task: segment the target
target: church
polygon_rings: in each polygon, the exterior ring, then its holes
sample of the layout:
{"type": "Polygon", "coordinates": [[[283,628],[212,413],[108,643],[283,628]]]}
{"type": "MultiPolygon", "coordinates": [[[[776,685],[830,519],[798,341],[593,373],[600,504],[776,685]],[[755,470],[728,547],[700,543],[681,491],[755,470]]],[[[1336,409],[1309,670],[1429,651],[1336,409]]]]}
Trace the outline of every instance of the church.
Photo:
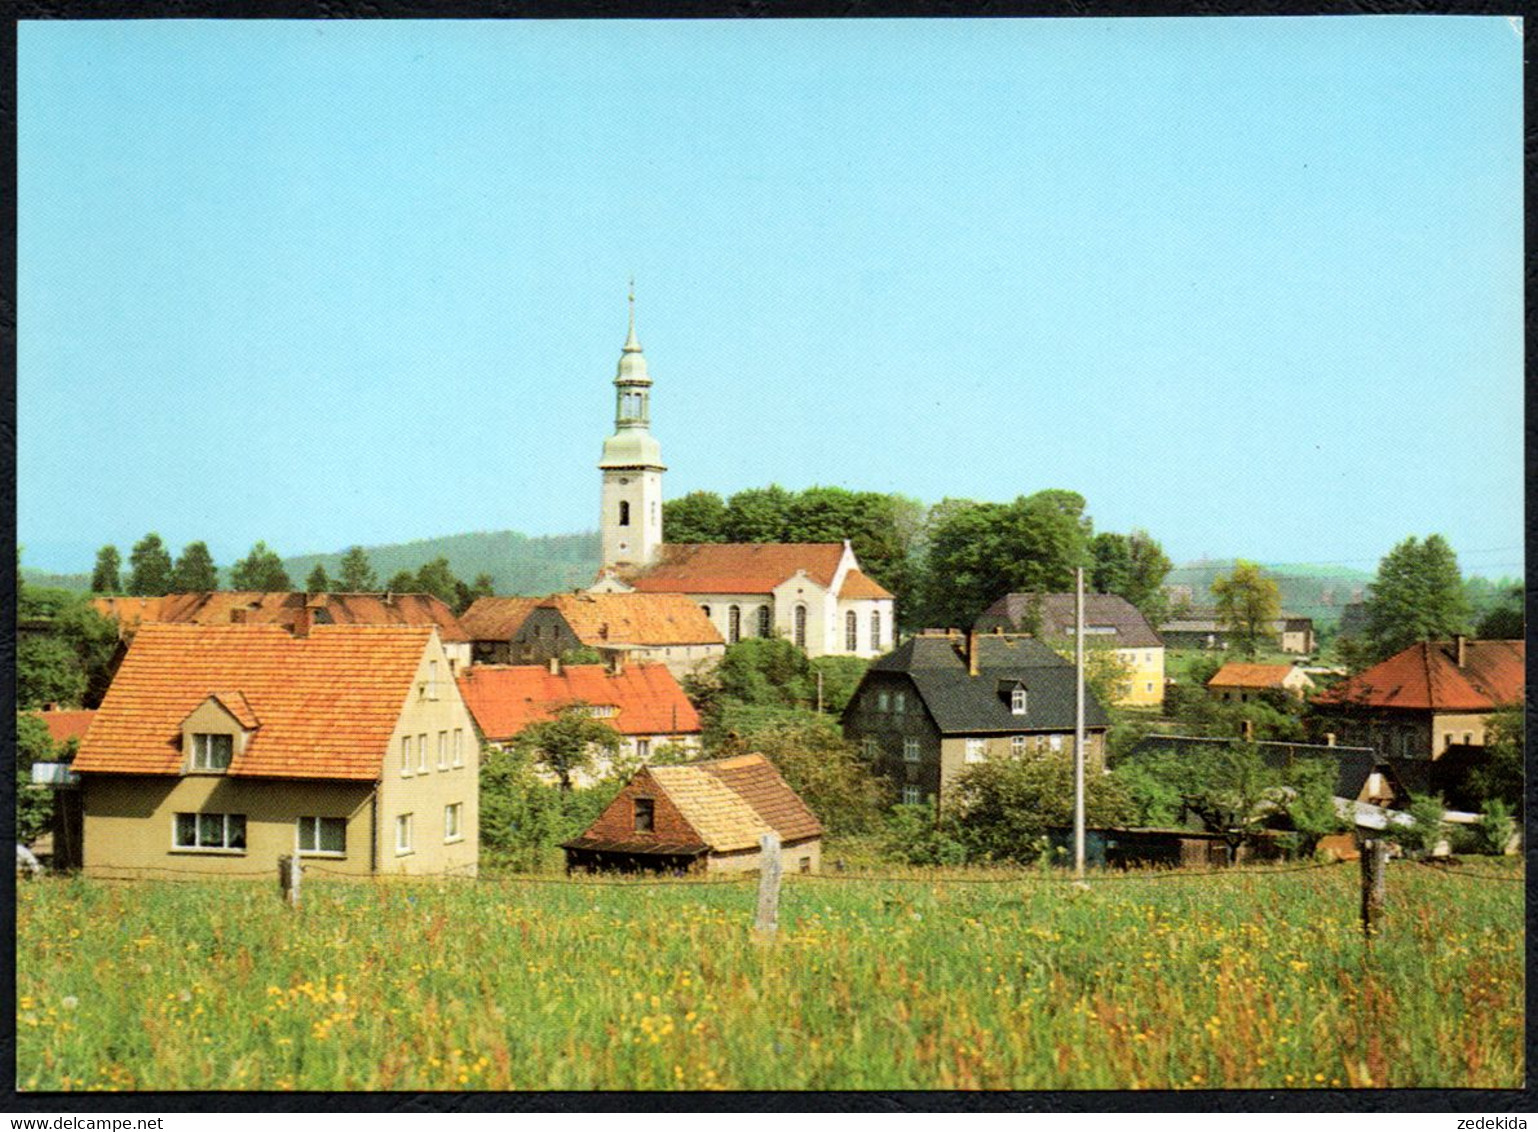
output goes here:
{"type": "Polygon", "coordinates": [[[701,607],[728,645],[749,637],[786,637],[812,656],[839,655],[873,658],[891,650],[895,634],[893,594],[864,574],[849,543],[672,544],[665,542],[662,518],[662,465],[660,444],[649,432],[651,378],[636,334],[632,293],[628,333],[614,381],[616,389],[615,431],[604,443],[599,467],[602,477],[601,512],[602,568],[592,593],[674,593],[687,595],[701,607]]]}

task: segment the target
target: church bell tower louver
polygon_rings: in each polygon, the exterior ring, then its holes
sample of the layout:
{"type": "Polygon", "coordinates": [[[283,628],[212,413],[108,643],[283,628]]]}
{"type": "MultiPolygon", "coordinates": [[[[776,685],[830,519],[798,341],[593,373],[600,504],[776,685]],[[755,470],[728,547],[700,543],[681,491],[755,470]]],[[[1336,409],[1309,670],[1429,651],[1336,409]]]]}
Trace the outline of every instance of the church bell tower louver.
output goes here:
{"type": "Polygon", "coordinates": [[[652,383],[635,330],[635,298],[633,282],[629,294],[629,327],[614,383],[616,390],[615,432],[604,443],[599,467],[602,473],[602,565],[604,569],[622,565],[643,566],[653,563],[662,542],[661,478],[664,471],[658,442],[649,432],[649,396],[652,383]]]}

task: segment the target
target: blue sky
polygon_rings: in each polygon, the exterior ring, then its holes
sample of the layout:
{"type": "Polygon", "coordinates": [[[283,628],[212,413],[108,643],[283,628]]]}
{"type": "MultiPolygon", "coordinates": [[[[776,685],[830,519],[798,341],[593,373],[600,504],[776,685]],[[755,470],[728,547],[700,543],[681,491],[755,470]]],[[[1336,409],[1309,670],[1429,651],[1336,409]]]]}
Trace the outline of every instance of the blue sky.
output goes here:
{"type": "Polygon", "coordinates": [[[1082,492],[1099,529],[1148,528],[1178,561],[1206,554],[1369,567],[1404,535],[1443,531],[1470,572],[1518,573],[1522,555],[1521,35],[1505,18],[1360,17],[1271,19],[666,22],[115,21],[23,23],[19,38],[19,222],[18,527],[27,566],[88,570],[95,547],[157,530],[174,549],[202,537],[226,565],[261,538],[287,555],[482,529],[561,533],[596,527],[599,445],[612,426],[611,380],[624,334],[626,280],[634,273],[668,496],[782,483],[1000,500],[1054,486],[1082,492]]]}

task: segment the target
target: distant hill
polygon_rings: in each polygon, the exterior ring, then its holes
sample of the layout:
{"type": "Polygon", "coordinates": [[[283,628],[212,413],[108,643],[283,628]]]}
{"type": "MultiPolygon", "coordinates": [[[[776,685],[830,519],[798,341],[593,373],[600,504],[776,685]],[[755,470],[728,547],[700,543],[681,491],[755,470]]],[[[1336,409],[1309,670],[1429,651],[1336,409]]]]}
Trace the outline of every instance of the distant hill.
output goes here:
{"type": "MultiPolygon", "coordinates": [[[[1338,622],[1343,605],[1359,600],[1376,576],[1376,572],[1329,564],[1288,563],[1272,565],[1261,563],[1266,572],[1278,582],[1284,611],[1310,618],[1323,625],[1338,622]]],[[[1209,587],[1217,576],[1233,571],[1235,559],[1217,560],[1210,559],[1178,566],[1170,571],[1164,585],[1190,587],[1192,604],[1210,606],[1214,601],[1209,587]]]]}
{"type": "Polygon", "coordinates": [[[24,585],[42,588],[56,588],[73,591],[84,592],[89,591],[91,578],[90,573],[74,574],[55,574],[24,567],[21,570],[21,578],[24,585]]]}
{"type": "MultiPolygon", "coordinates": [[[[495,592],[500,595],[541,595],[587,586],[595,580],[600,565],[601,545],[598,532],[551,536],[530,537],[514,531],[466,533],[404,543],[364,547],[381,586],[399,570],[415,571],[423,565],[440,557],[446,558],[454,575],[467,583],[483,572],[492,578],[495,592]]],[[[300,555],[283,559],[284,566],[296,585],[301,585],[319,561],[333,579],[340,574],[343,549],[331,553],[300,555]]]]}

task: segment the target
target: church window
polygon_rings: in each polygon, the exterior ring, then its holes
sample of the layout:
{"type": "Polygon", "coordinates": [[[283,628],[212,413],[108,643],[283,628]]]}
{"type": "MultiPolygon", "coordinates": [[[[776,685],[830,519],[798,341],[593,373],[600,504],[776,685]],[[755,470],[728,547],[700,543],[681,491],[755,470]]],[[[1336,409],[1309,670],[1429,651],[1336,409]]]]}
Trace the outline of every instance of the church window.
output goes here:
{"type": "Polygon", "coordinates": [[[730,605],[728,613],[728,637],[729,643],[737,643],[741,638],[741,608],[736,605],[730,605]]]}
{"type": "Polygon", "coordinates": [[[708,618],[711,616],[711,609],[709,605],[701,605],[700,608],[704,615],[708,618]]]}
{"type": "Polygon", "coordinates": [[[802,649],[806,648],[807,626],[807,607],[803,604],[797,604],[794,613],[794,644],[802,649]]]}
{"type": "Polygon", "coordinates": [[[858,651],[858,621],[857,614],[853,611],[849,611],[846,615],[846,651],[853,653],[858,651]]]}
{"type": "Polygon", "coordinates": [[[770,606],[764,605],[758,608],[758,635],[763,638],[771,637],[771,622],[772,612],[770,606]]]}
{"type": "Polygon", "coordinates": [[[619,525],[624,526],[628,526],[630,522],[630,505],[628,501],[620,501],[619,506],[619,525]]]}
{"type": "Polygon", "coordinates": [[[871,612],[870,625],[870,650],[875,651],[880,651],[881,627],[881,615],[879,609],[871,612]]]}

